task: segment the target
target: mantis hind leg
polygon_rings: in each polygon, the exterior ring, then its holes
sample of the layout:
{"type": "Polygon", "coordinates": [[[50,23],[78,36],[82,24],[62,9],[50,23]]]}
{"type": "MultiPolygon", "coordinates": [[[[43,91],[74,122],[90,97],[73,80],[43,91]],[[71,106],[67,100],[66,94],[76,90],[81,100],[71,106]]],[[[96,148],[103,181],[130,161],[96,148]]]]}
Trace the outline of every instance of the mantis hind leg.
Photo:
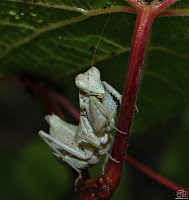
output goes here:
{"type": "Polygon", "coordinates": [[[65,156],[58,150],[56,145],[52,143],[51,143],[45,139],[43,138],[42,138],[49,146],[60,158],[68,164],[74,169],[78,172],[79,176],[81,175],[81,170],[79,169],[69,161],[66,157],[67,156],[65,156]]]}
{"type": "Polygon", "coordinates": [[[54,144],[52,144],[46,140],[44,140],[56,154],[64,161],[70,166],[74,169],[75,169],[76,172],[77,170],[78,175],[79,175],[75,182],[75,191],[76,189],[76,185],[80,178],[81,180],[82,176],[82,171],[79,169],[66,158],[66,156],[65,156],[58,150],[54,144]]]}
{"type": "Polygon", "coordinates": [[[80,159],[86,160],[86,156],[84,152],[85,151],[80,150],[79,148],[77,149],[64,144],[65,143],[63,143],[56,139],[51,136],[43,131],[41,131],[38,133],[41,138],[46,142],[47,141],[51,143],[49,144],[53,144],[57,146],[58,148],[63,150],[71,154],[80,159]]]}

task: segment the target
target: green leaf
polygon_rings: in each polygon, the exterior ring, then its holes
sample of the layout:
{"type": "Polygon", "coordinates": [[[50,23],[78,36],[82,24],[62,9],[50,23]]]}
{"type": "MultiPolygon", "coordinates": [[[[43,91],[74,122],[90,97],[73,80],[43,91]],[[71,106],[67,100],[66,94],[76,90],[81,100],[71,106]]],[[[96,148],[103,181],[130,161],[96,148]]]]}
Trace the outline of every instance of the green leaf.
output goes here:
{"type": "MultiPolygon", "coordinates": [[[[100,34],[109,15],[102,15],[107,12],[113,12],[105,29],[98,48],[94,63],[101,71],[102,75],[102,79],[110,83],[121,92],[123,87],[128,59],[132,36],[135,23],[136,15],[129,13],[130,6],[124,0],[104,0],[96,2],[92,1],[63,1],[59,0],[39,1],[5,0],[0,2],[1,11],[0,14],[0,31],[1,35],[0,42],[0,73],[12,72],[19,73],[29,73],[42,78],[47,76],[51,79],[56,79],[68,90],[72,90],[72,95],[76,99],[77,90],[74,85],[74,78],[77,73],[84,71],[90,66],[95,48],[100,34]],[[122,12],[124,7],[126,12],[122,12]]],[[[189,93],[187,87],[189,84],[189,72],[188,68],[189,54],[189,18],[186,16],[179,16],[175,17],[157,17],[154,22],[149,40],[144,67],[142,82],[137,103],[139,110],[139,114],[135,114],[132,131],[137,132],[145,131],[155,124],[163,122],[180,112],[188,105],[188,99],[189,93]]],[[[185,15],[189,15],[189,2],[186,0],[182,0],[170,7],[172,12],[184,12],[185,15]]]]}

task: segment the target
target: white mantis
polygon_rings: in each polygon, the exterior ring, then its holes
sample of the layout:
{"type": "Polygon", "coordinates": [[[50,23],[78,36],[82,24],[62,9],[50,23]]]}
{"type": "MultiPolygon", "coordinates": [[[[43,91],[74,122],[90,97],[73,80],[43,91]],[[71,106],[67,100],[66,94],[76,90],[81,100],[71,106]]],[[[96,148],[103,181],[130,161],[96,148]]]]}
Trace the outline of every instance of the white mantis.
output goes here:
{"type": "MultiPolygon", "coordinates": [[[[75,79],[75,83],[79,90],[80,117],[80,121],[78,126],[68,123],[64,121],[54,114],[46,116],[45,118],[50,125],[50,134],[45,133],[44,131],[40,131],[39,135],[49,146],[52,149],[53,153],[59,161],[66,163],[76,170],[80,175],[82,169],[85,169],[99,162],[102,155],[107,154],[109,157],[109,152],[111,148],[112,144],[112,140],[111,131],[115,126],[115,118],[117,114],[117,106],[115,100],[112,98],[114,97],[121,103],[122,96],[110,85],[106,81],[101,81],[100,74],[99,70],[95,67],[93,67],[93,60],[92,62],[92,67],[84,73],[77,75],[75,79]]],[[[98,47],[99,42],[110,15],[109,15],[97,44],[98,47]]],[[[97,49],[96,47],[94,55],[97,49]]]]}
{"type": "Polygon", "coordinates": [[[82,74],[80,74],[76,77],[75,82],[80,91],[79,96],[79,100],[81,111],[80,122],[78,126],[73,125],[61,120],[58,116],[54,115],[50,115],[46,116],[46,119],[50,125],[50,135],[41,130],[38,135],[48,144],[53,151],[53,153],[58,159],[67,163],[79,173],[81,169],[85,169],[92,165],[98,163],[102,155],[108,154],[112,144],[112,137],[110,133],[115,126],[115,119],[117,112],[117,107],[116,103],[113,98],[113,96],[121,102],[121,95],[110,85],[104,81],[101,81],[100,76],[99,70],[95,67],[91,67],[89,70],[82,74]]]}

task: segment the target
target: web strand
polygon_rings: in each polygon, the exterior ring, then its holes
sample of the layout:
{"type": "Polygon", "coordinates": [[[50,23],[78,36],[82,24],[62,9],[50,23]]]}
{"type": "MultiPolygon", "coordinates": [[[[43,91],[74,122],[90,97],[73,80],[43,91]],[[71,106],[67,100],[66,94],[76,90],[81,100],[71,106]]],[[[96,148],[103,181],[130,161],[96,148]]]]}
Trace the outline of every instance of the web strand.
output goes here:
{"type": "Polygon", "coordinates": [[[93,56],[92,60],[91,67],[93,67],[94,61],[94,60],[98,47],[103,34],[106,26],[108,22],[111,15],[110,13],[106,21],[101,33],[96,46],[93,56]]]}

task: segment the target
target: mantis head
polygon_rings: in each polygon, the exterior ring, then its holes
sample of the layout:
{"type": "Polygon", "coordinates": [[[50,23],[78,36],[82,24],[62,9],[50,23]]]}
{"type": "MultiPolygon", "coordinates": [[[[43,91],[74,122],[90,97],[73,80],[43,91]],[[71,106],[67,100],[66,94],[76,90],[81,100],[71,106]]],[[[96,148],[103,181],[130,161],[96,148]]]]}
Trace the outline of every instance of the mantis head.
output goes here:
{"type": "Polygon", "coordinates": [[[101,98],[104,97],[105,93],[104,88],[101,81],[100,77],[100,73],[98,69],[95,67],[91,67],[89,70],[82,74],[77,75],[75,79],[75,84],[79,90],[83,91],[84,92],[89,95],[99,96],[97,97],[101,98]]]}

